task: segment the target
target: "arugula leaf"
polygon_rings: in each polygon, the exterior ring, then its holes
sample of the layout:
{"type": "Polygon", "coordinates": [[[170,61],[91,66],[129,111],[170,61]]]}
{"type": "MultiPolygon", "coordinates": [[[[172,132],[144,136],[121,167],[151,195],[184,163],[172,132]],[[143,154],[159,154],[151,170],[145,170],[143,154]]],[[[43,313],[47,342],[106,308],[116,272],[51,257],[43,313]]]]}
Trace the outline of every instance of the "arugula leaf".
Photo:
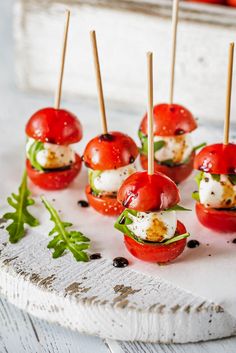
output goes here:
{"type": "Polygon", "coordinates": [[[212,179],[218,182],[220,181],[220,174],[211,174],[212,179]]]}
{"type": "Polygon", "coordinates": [[[199,192],[198,191],[194,191],[193,193],[192,191],[192,197],[195,201],[200,202],[199,192]]]}
{"type": "MultiPolygon", "coordinates": [[[[146,155],[148,154],[148,136],[143,134],[139,129],[138,134],[138,135],[140,139],[142,144],[142,148],[140,149],[140,153],[141,152],[146,155]]],[[[163,140],[159,140],[161,141],[155,141],[154,144],[154,152],[158,151],[159,150],[165,146],[165,141],[163,140]]]]}
{"type": "Polygon", "coordinates": [[[44,150],[44,144],[40,141],[36,141],[36,139],[30,147],[28,152],[28,156],[31,164],[34,168],[40,171],[44,171],[44,168],[38,163],[37,159],[37,155],[39,151],[44,150]]]}
{"type": "Polygon", "coordinates": [[[193,148],[193,151],[196,151],[201,148],[206,146],[207,144],[204,142],[198,145],[193,148]]]}
{"type": "Polygon", "coordinates": [[[188,209],[183,207],[179,205],[176,205],[172,207],[165,210],[166,212],[173,211],[191,211],[191,209],[188,209]]]}
{"type": "Polygon", "coordinates": [[[9,240],[11,243],[15,243],[19,241],[25,234],[25,224],[27,224],[31,227],[39,226],[39,222],[26,208],[34,204],[34,200],[30,196],[31,194],[27,186],[27,175],[25,170],[19,190],[19,194],[12,193],[11,197],[8,197],[7,202],[8,200],[9,205],[13,207],[16,211],[7,213],[2,217],[13,222],[9,224],[7,228],[6,228],[9,234],[9,240]]]}
{"type": "Polygon", "coordinates": [[[54,228],[50,231],[49,236],[54,235],[54,237],[49,243],[47,247],[54,250],[53,254],[53,258],[57,258],[63,255],[66,250],[69,250],[73,255],[76,261],[81,261],[86,262],[90,260],[87,254],[84,250],[88,249],[90,245],[90,239],[84,236],[81,232],[72,230],[73,231],[68,231],[67,228],[72,226],[72,224],[67,222],[63,222],[60,218],[57,212],[44,197],[41,197],[43,203],[46,208],[50,214],[51,218],[50,218],[55,224],[54,228]]]}
{"type": "Polygon", "coordinates": [[[228,176],[228,177],[230,181],[233,185],[236,185],[236,175],[231,174],[229,175],[228,176]]]}

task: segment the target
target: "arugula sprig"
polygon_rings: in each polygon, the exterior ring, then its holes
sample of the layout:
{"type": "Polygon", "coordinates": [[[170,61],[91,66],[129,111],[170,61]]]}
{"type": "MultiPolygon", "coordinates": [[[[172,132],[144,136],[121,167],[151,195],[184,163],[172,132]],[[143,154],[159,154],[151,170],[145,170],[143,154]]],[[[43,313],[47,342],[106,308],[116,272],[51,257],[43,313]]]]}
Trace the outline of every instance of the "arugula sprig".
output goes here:
{"type": "MultiPolygon", "coordinates": [[[[150,244],[150,242],[144,240],[136,236],[127,226],[133,223],[133,219],[132,218],[137,216],[138,211],[129,209],[125,209],[119,217],[116,222],[114,226],[115,228],[127,236],[131,238],[137,242],[143,244],[150,244]]],[[[190,235],[189,233],[179,234],[176,233],[173,237],[162,242],[151,243],[154,245],[167,245],[185,238],[189,237],[190,235]]],[[[181,211],[191,211],[188,209],[186,209],[181,206],[177,205],[171,209],[165,210],[166,211],[172,210],[181,211]]]]}
{"type": "Polygon", "coordinates": [[[9,220],[13,220],[6,229],[9,234],[9,240],[11,243],[15,243],[19,241],[25,234],[25,224],[29,225],[30,227],[34,227],[39,225],[39,221],[28,211],[27,207],[32,205],[36,202],[30,197],[31,194],[27,186],[27,175],[25,170],[19,190],[19,194],[12,193],[12,195],[7,198],[9,205],[15,209],[15,211],[4,214],[3,218],[9,220]]]}
{"type": "Polygon", "coordinates": [[[66,250],[69,250],[73,255],[76,261],[81,261],[85,262],[89,261],[88,255],[84,250],[88,249],[90,245],[90,239],[84,236],[81,232],[73,230],[69,232],[67,228],[72,226],[72,223],[67,222],[63,222],[60,218],[58,213],[50,204],[45,198],[46,197],[41,197],[43,203],[46,208],[50,214],[51,218],[50,218],[54,223],[54,228],[49,232],[49,236],[55,235],[54,237],[49,243],[47,247],[54,250],[53,253],[53,258],[57,258],[62,256],[66,250]]]}

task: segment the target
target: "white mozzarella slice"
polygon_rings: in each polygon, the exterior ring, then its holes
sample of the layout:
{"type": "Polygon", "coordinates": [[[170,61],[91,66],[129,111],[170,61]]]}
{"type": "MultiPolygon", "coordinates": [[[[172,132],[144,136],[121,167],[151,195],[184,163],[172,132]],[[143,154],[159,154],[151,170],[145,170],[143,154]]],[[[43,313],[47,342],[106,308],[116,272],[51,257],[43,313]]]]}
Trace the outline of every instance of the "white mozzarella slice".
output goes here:
{"type": "Polygon", "coordinates": [[[107,192],[109,193],[118,191],[121,185],[125,180],[128,177],[132,174],[136,172],[136,168],[134,164],[129,164],[127,166],[115,169],[110,170],[102,171],[100,175],[95,178],[94,178],[93,182],[96,189],[103,192],[107,192]]]}
{"type": "Polygon", "coordinates": [[[160,136],[154,136],[154,142],[160,141],[164,141],[166,143],[165,144],[162,148],[155,152],[155,159],[158,161],[162,162],[168,160],[172,160],[174,163],[179,164],[184,162],[190,155],[193,149],[192,141],[191,136],[190,134],[185,134],[181,135],[168,137],[160,136]]]}
{"type": "Polygon", "coordinates": [[[159,242],[173,237],[176,231],[177,223],[176,211],[161,211],[159,212],[152,212],[148,213],[142,212],[138,212],[137,216],[129,215],[133,222],[132,224],[127,225],[128,229],[141,239],[155,242],[159,242]]]}
{"type": "Polygon", "coordinates": [[[213,179],[211,174],[207,173],[204,173],[203,177],[200,183],[199,192],[200,203],[207,207],[216,208],[230,208],[236,206],[236,186],[231,183],[227,175],[221,175],[219,181],[213,179]]]}
{"type": "Polygon", "coordinates": [[[48,143],[44,143],[44,149],[38,152],[36,157],[37,161],[43,168],[50,169],[60,168],[68,166],[74,163],[75,161],[75,153],[70,146],[58,145],[48,143]]]}

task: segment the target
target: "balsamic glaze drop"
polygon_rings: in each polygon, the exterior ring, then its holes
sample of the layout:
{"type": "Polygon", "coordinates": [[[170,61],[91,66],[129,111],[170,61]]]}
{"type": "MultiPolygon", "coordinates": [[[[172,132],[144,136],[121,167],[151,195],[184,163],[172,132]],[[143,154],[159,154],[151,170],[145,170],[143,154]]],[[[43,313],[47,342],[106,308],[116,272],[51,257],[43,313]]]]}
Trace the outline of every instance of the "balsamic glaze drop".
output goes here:
{"type": "Polygon", "coordinates": [[[90,260],[95,260],[103,258],[102,257],[100,253],[95,253],[90,255],[90,260]]]}
{"type": "Polygon", "coordinates": [[[129,263],[127,259],[123,257],[117,257],[113,259],[113,266],[118,268],[122,268],[127,267],[129,263]]]}
{"type": "Polygon", "coordinates": [[[190,248],[195,248],[200,246],[200,242],[197,240],[189,240],[187,243],[187,247],[190,248]]]}
{"type": "Polygon", "coordinates": [[[233,242],[231,243],[236,244],[236,238],[231,241],[233,242]]]}
{"type": "Polygon", "coordinates": [[[84,208],[89,207],[89,203],[87,201],[83,200],[80,200],[76,203],[78,203],[78,205],[84,208]]]}

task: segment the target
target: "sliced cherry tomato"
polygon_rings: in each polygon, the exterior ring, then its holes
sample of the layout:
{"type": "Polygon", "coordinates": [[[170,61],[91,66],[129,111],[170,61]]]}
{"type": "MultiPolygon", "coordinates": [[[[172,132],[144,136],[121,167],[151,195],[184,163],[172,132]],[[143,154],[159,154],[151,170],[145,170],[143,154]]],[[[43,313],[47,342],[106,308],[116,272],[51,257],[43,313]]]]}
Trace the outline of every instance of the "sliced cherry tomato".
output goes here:
{"type": "Polygon", "coordinates": [[[236,211],[228,210],[219,210],[211,208],[206,208],[205,206],[198,202],[197,204],[196,202],[196,213],[199,220],[204,226],[211,229],[216,231],[225,233],[226,232],[236,232],[236,211]]]}
{"type": "Polygon", "coordinates": [[[26,167],[28,176],[33,183],[43,189],[48,190],[58,190],[66,188],[74,179],[77,175],[81,169],[82,161],[80,156],[76,154],[76,160],[74,164],[70,166],[70,168],[65,170],[57,171],[43,172],[39,171],[32,167],[29,160],[27,158],[26,163],[26,167]]]}
{"type": "Polygon", "coordinates": [[[87,185],[85,190],[88,201],[91,206],[92,207],[98,212],[104,215],[111,216],[115,216],[119,215],[123,212],[124,208],[117,200],[116,198],[112,198],[107,196],[103,196],[99,197],[94,195],[92,192],[90,185],[87,185]]]}
{"type": "Polygon", "coordinates": [[[29,120],[27,124],[25,129],[27,136],[33,138],[42,142],[46,142],[54,144],[69,145],[80,141],[82,137],[82,126],[80,122],[76,116],[67,110],[50,108],[45,108],[36,112],[29,120]]]}
{"type": "MultiPolygon", "coordinates": [[[[183,251],[186,245],[186,238],[180,240],[172,243],[168,245],[164,245],[160,243],[146,244],[139,243],[136,241],[125,235],[124,238],[124,242],[127,248],[132,255],[141,260],[149,262],[162,263],[166,263],[172,261],[180,255],[183,251]]],[[[177,229],[176,229],[179,234],[183,234],[186,233],[186,229],[184,225],[179,221],[177,223],[177,229]]]]}
{"type": "Polygon", "coordinates": [[[154,173],[153,175],[149,175],[146,171],[142,172],[137,172],[133,174],[127,178],[119,189],[117,198],[124,207],[140,211],[141,212],[146,212],[167,209],[177,204],[180,200],[179,192],[177,187],[175,183],[168,177],[161,173],[154,173]]]}
{"type": "MultiPolygon", "coordinates": [[[[193,170],[193,166],[195,154],[193,151],[187,163],[185,163],[175,166],[172,167],[164,165],[158,164],[155,160],[154,165],[155,172],[160,172],[166,175],[170,178],[177,184],[178,184],[183,181],[190,175],[193,170]]],[[[148,160],[146,155],[141,154],[140,156],[140,160],[142,168],[146,170],[148,169],[148,160]]]]}
{"type": "Polygon", "coordinates": [[[213,144],[205,147],[196,155],[194,163],[194,168],[208,173],[215,174],[236,174],[236,144],[230,143],[226,145],[220,143],[216,144],[213,144]]]}
{"type": "MultiPolygon", "coordinates": [[[[161,136],[174,136],[189,133],[197,128],[197,123],[190,111],[184,107],[180,105],[174,104],[160,104],[155,106],[153,111],[154,125],[154,135],[161,136]]],[[[147,114],[143,117],[140,127],[141,132],[147,135],[148,129],[147,114]]]]}
{"type": "Polygon", "coordinates": [[[116,169],[125,166],[134,162],[138,155],[138,148],[135,142],[127,135],[123,133],[119,132],[109,132],[108,134],[104,134],[96,137],[91,140],[87,145],[84,152],[83,159],[86,166],[94,170],[103,170],[116,169]]]}

